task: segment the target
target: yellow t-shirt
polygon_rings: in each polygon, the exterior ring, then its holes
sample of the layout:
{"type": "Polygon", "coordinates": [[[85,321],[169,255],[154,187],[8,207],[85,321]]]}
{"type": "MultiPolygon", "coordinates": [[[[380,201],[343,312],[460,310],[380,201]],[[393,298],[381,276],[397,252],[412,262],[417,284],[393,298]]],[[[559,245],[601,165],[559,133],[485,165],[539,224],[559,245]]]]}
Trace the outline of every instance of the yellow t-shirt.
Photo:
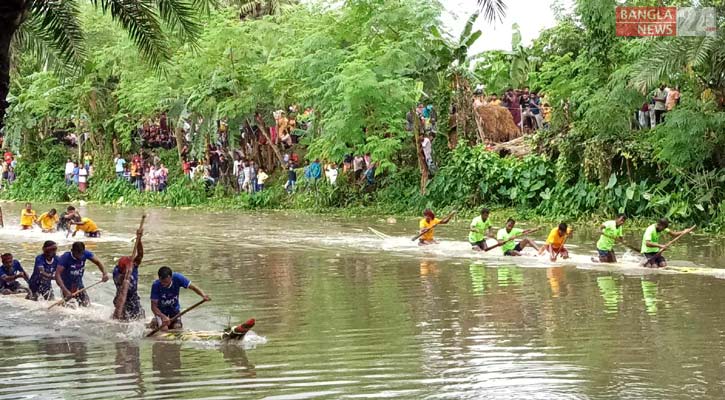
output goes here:
{"type": "Polygon", "coordinates": [[[37,218],[36,214],[34,210],[29,211],[29,212],[25,209],[23,209],[21,213],[20,225],[23,226],[32,226],[34,222],[35,222],[37,218]]]}
{"type": "Polygon", "coordinates": [[[98,231],[98,228],[95,222],[89,218],[85,217],[81,219],[81,223],[76,225],[75,232],[80,231],[78,230],[88,233],[92,233],[98,231]]]}
{"type": "MultiPolygon", "coordinates": [[[[545,243],[552,246],[556,251],[562,247],[565,236],[560,236],[558,227],[552,229],[545,243]]],[[[567,228],[567,235],[571,234],[572,230],[571,228],[567,228]]]]}
{"type": "Polygon", "coordinates": [[[59,218],[58,213],[51,217],[48,212],[41,214],[38,218],[38,222],[40,222],[42,230],[51,230],[55,229],[58,222],[59,222],[59,218]]]}
{"type": "MultiPolygon", "coordinates": [[[[441,219],[435,218],[429,222],[427,222],[426,218],[422,218],[419,224],[419,227],[421,230],[429,228],[439,223],[441,219]]],[[[419,240],[430,241],[434,240],[434,229],[431,229],[428,231],[419,238],[419,240]]]]}

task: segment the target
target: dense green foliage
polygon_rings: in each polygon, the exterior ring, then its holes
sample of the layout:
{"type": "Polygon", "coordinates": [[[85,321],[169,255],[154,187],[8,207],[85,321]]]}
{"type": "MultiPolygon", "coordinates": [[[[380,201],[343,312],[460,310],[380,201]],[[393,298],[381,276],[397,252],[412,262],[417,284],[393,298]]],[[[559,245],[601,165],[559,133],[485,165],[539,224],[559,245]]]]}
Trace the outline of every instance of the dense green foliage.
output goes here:
{"type": "MultiPolygon", "coordinates": [[[[715,38],[625,39],[614,35],[614,0],[577,0],[573,14],[561,15],[559,23],[526,47],[515,32],[511,52],[488,52],[476,57],[468,49],[482,34],[467,27],[457,40],[442,33],[440,4],[415,0],[353,1],[334,8],[325,3],[288,4],[272,16],[240,21],[238,8],[221,8],[208,14],[195,47],[179,41],[161,71],[138,60],[136,48],[120,29],[90,8],[82,11],[89,55],[80,73],[69,76],[40,68],[28,59],[18,65],[13,85],[13,102],[7,120],[8,143],[22,152],[26,166],[19,167],[17,184],[2,196],[18,199],[70,199],[81,195],[64,186],[59,175],[65,156],[61,150],[47,151],[50,131],[79,121],[91,134],[85,148],[97,154],[98,170],[84,199],[108,203],[181,206],[204,205],[246,208],[315,208],[367,207],[387,212],[418,213],[424,207],[476,208],[484,205],[515,208],[533,214],[565,219],[624,212],[643,218],[669,217],[678,222],[707,224],[713,229],[725,229],[725,99],[723,19],[718,20],[722,29],[715,38]],[[167,192],[138,194],[127,184],[111,179],[110,159],[114,140],[123,153],[136,148],[131,131],[142,119],[168,109],[172,123],[183,117],[205,117],[202,132],[192,143],[192,155],[201,156],[206,140],[215,141],[215,119],[228,117],[232,143],[238,143],[238,127],[246,121],[253,123],[257,112],[271,125],[271,111],[293,104],[314,107],[312,126],[303,139],[307,157],[339,161],[345,153],[370,153],[380,166],[375,187],[349,183],[342,175],[336,188],[326,184],[290,196],[282,190],[283,176],[268,181],[269,190],[252,196],[236,194],[222,184],[211,190],[181,178],[178,158],[173,151],[161,153],[172,174],[167,192]],[[551,127],[528,138],[533,153],[523,158],[503,157],[465,141],[451,151],[447,147],[449,105],[460,105],[464,91],[453,82],[484,83],[488,91],[499,93],[507,87],[526,86],[543,93],[553,109],[551,127]],[[413,133],[405,130],[405,115],[419,100],[437,105],[439,128],[434,144],[439,170],[422,195],[413,133]],[[660,80],[681,87],[682,101],[656,129],[636,130],[635,115],[660,80]]],[[[462,132],[466,137],[475,141],[476,133],[462,132]]],[[[648,2],[630,1],[633,6],[648,2]]]]}

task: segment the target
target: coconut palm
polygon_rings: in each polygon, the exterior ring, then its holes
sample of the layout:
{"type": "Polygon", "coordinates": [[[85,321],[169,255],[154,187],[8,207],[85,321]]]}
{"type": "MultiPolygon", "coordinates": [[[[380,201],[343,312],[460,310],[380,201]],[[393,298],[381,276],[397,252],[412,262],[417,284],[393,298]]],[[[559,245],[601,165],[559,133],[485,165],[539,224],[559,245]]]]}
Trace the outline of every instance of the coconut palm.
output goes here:
{"type": "Polygon", "coordinates": [[[267,15],[280,15],[284,8],[300,3],[298,0],[236,0],[235,2],[240,8],[240,18],[258,18],[267,15]]]}
{"type": "MultiPolygon", "coordinates": [[[[653,41],[644,56],[638,60],[633,69],[634,73],[630,81],[634,87],[644,93],[663,81],[667,81],[678,74],[689,74],[694,77],[702,90],[711,89],[719,107],[725,108],[725,35],[719,34],[713,37],[680,37],[657,41],[653,41]]],[[[720,28],[720,32],[725,28],[725,23],[720,28]]]]}
{"type": "Polygon", "coordinates": [[[502,21],[504,15],[507,7],[504,0],[477,0],[481,11],[485,19],[491,22],[498,20],[498,21],[502,21]]]}
{"type": "MultiPolygon", "coordinates": [[[[2,129],[5,113],[8,106],[7,98],[10,87],[10,66],[13,52],[33,52],[49,60],[56,59],[70,66],[79,65],[85,55],[83,31],[79,19],[81,0],[1,0],[0,5],[0,129],[2,129]]],[[[91,4],[109,15],[126,30],[144,58],[154,65],[159,65],[170,57],[171,52],[167,39],[166,28],[182,39],[193,42],[201,32],[201,26],[197,18],[198,12],[207,10],[214,0],[90,0],[91,4]]]]}

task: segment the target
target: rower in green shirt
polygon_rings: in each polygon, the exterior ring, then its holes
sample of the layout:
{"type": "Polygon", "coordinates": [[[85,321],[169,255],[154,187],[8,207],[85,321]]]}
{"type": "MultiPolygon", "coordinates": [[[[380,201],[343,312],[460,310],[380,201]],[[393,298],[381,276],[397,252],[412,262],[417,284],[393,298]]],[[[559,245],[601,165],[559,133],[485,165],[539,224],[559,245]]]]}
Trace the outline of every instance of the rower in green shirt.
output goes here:
{"type": "Polygon", "coordinates": [[[623,231],[622,227],[627,218],[625,214],[620,214],[615,218],[617,219],[604,222],[601,226],[601,235],[597,243],[598,257],[598,262],[611,263],[616,263],[617,261],[614,251],[614,246],[616,241],[622,241],[623,235],[623,231]]]}
{"type": "Polygon", "coordinates": [[[502,251],[505,256],[521,256],[521,252],[526,246],[532,247],[538,251],[538,248],[534,242],[527,238],[522,239],[518,244],[513,240],[508,241],[513,237],[520,235],[524,232],[522,229],[514,228],[516,222],[511,217],[507,221],[506,226],[498,231],[497,236],[498,243],[506,242],[501,246],[502,251]]]}
{"type": "Polygon", "coordinates": [[[492,232],[492,225],[489,219],[489,214],[490,212],[488,208],[483,208],[480,215],[473,219],[470,225],[469,237],[468,238],[473,250],[476,251],[487,250],[488,247],[486,241],[486,237],[493,237],[492,232]]]}
{"type": "Polygon", "coordinates": [[[658,252],[666,246],[660,244],[661,234],[664,233],[674,236],[678,236],[685,232],[677,231],[672,231],[668,228],[669,222],[666,218],[662,218],[655,224],[648,226],[643,236],[641,252],[647,259],[645,266],[652,267],[663,268],[667,266],[666,259],[658,252]]]}

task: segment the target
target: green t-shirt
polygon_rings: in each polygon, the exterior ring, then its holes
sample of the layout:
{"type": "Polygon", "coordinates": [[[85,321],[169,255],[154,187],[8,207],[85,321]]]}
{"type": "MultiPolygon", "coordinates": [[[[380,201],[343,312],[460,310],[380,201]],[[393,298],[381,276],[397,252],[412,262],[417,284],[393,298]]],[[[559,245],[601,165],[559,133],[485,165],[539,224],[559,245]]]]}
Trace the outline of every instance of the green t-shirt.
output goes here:
{"type": "Polygon", "coordinates": [[[483,221],[481,216],[476,216],[472,221],[470,225],[470,230],[468,239],[470,243],[475,243],[481,241],[485,239],[485,234],[492,225],[489,218],[485,221],[483,221]],[[472,231],[475,230],[476,232],[472,231]]]}
{"type": "MultiPolygon", "coordinates": [[[[656,224],[652,224],[646,229],[642,239],[641,252],[644,253],[656,253],[660,251],[660,249],[656,247],[649,247],[645,244],[648,242],[659,243],[661,232],[657,232],[656,228],[656,224]]],[[[670,229],[666,229],[662,232],[670,232],[670,229]]]]}
{"type": "Polygon", "coordinates": [[[616,226],[616,220],[605,221],[604,226],[603,233],[598,240],[597,245],[598,250],[607,251],[612,250],[615,244],[615,239],[623,236],[623,231],[621,226],[619,227],[616,226]]]}
{"type": "MultiPolygon", "coordinates": [[[[522,229],[514,228],[509,232],[507,232],[506,228],[503,228],[498,231],[497,236],[498,241],[504,241],[514,236],[520,235],[523,231],[522,229]]],[[[513,250],[516,246],[515,240],[513,240],[506,243],[501,246],[502,252],[506,253],[508,251],[513,250]]]]}

